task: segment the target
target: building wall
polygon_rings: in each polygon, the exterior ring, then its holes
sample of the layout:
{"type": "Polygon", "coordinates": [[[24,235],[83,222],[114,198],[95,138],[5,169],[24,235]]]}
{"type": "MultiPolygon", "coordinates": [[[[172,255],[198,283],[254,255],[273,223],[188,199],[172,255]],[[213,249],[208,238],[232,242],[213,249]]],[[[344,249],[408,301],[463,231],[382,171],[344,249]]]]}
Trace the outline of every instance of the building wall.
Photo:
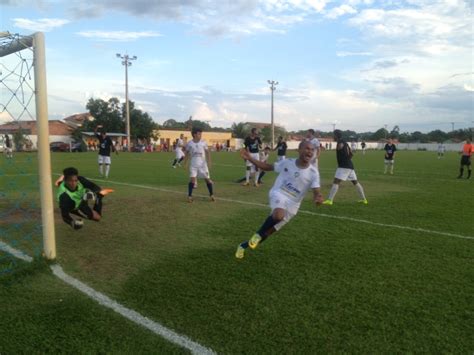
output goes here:
{"type": "MultiPolygon", "coordinates": [[[[202,139],[206,141],[209,146],[215,146],[217,142],[221,145],[226,144],[226,145],[230,144],[231,149],[236,149],[236,145],[238,145],[237,139],[232,138],[232,134],[229,132],[202,132],[202,139]]],[[[177,130],[165,130],[164,129],[156,131],[159,135],[159,140],[152,142],[156,144],[161,144],[165,143],[171,146],[183,133],[185,142],[192,140],[191,132],[186,130],[181,131],[177,130]]]]}

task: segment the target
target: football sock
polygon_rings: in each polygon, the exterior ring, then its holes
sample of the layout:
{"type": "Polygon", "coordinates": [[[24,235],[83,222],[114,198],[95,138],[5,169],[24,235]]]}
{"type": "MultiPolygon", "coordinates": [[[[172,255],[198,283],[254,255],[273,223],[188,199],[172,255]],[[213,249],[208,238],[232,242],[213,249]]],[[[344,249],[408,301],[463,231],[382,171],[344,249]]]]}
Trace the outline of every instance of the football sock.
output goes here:
{"type": "Polygon", "coordinates": [[[103,165],[101,164],[99,164],[99,174],[102,175],[103,175],[103,165]]]}
{"type": "Polygon", "coordinates": [[[189,182],[188,187],[188,196],[190,197],[192,196],[192,192],[194,187],[194,184],[191,182],[189,182]]]}
{"type": "Polygon", "coordinates": [[[388,173],[387,172],[387,163],[384,168],[384,174],[388,173]]]}
{"type": "Polygon", "coordinates": [[[240,244],[240,245],[242,248],[247,249],[249,245],[248,242],[249,241],[246,241],[240,244]]]}
{"type": "Polygon", "coordinates": [[[267,234],[271,228],[273,228],[278,222],[274,220],[272,215],[270,215],[265,221],[260,228],[257,233],[262,237],[262,241],[269,235],[267,234]]]}
{"type": "Polygon", "coordinates": [[[175,166],[177,162],[177,159],[174,159],[172,166],[175,166]]]}
{"type": "Polygon", "coordinates": [[[110,169],[110,165],[108,164],[106,164],[105,169],[105,176],[108,177],[110,169]]]}
{"type": "Polygon", "coordinates": [[[181,157],[178,162],[179,163],[181,163],[184,159],[184,157],[181,157]]]}
{"type": "Polygon", "coordinates": [[[246,181],[248,184],[250,177],[250,172],[248,169],[246,172],[246,181]]]}
{"type": "Polygon", "coordinates": [[[102,198],[104,198],[100,195],[97,195],[97,196],[93,209],[94,210],[101,215],[102,209],[102,198]]]}
{"type": "Polygon", "coordinates": [[[460,168],[460,172],[459,177],[462,177],[463,175],[464,169],[462,168],[460,168]]]}
{"type": "Polygon", "coordinates": [[[330,191],[328,196],[328,200],[331,200],[332,201],[337,192],[339,188],[339,185],[337,184],[333,184],[330,191]]]}
{"type": "Polygon", "coordinates": [[[467,178],[468,180],[471,176],[471,169],[469,169],[468,172],[467,178]]]}
{"type": "Polygon", "coordinates": [[[263,172],[260,172],[258,180],[258,183],[260,183],[262,179],[265,174],[265,171],[261,171],[263,172]]]}
{"type": "Polygon", "coordinates": [[[211,197],[213,194],[213,184],[208,182],[206,182],[207,187],[210,195],[211,197]]]}
{"type": "Polygon", "coordinates": [[[363,187],[362,186],[360,183],[357,183],[355,186],[362,200],[365,200],[366,199],[363,187]]]}
{"type": "Polygon", "coordinates": [[[254,179],[255,177],[255,184],[258,184],[260,172],[259,174],[258,170],[255,174],[254,179]]]}
{"type": "Polygon", "coordinates": [[[390,173],[393,174],[394,167],[393,164],[390,166],[390,173]]]}

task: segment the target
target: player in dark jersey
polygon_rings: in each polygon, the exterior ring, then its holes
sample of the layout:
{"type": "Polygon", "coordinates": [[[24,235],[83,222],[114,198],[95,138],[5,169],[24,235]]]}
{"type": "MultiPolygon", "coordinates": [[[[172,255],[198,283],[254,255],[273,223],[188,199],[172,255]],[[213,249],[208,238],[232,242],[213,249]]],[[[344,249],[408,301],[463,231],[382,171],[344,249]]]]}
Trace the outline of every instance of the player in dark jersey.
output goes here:
{"type": "Polygon", "coordinates": [[[7,158],[11,159],[12,157],[13,159],[13,148],[12,143],[8,135],[9,134],[5,134],[4,138],[5,144],[4,152],[5,152],[7,158]]]}
{"type": "Polygon", "coordinates": [[[390,167],[390,174],[393,175],[394,165],[394,161],[395,153],[397,150],[396,146],[393,144],[393,140],[390,138],[387,144],[386,144],[384,148],[385,154],[385,163],[384,174],[386,174],[388,170],[389,165],[390,167]]]}
{"type": "MultiPolygon", "coordinates": [[[[256,128],[252,128],[250,136],[246,137],[244,143],[244,147],[250,154],[252,158],[256,160],[260,160],[259,152],[262,145],[262,142],[259,136],[256,128]]],[[[258,187],[258,181],[259,175],[258,168],[252,163],[248,160],[246,160],[246,181],[242,184],[247,187],[250,183],[250,177],[252,173],[254,176],[254,186],[258,187]]]]}
{"type": "Polygon", "coordinates": [[[361,198],[358,202],[365,204],[368,204],[363,188],[359,182],[358,183],[352,160],[352,152],[347,143],[342,138],[342,131],[338,130],[334,130],[334,138],[337,142],[336,150],[338,167],[336,171],[335,177],[327,200],[322,203],[326,205],[333,205],[333,200],[339,188],[339,184],[343,181],[350,180],[356,188],[361,198]]]}
{"type": "Polygon", "coordinates": [[[284,160],[286,157],[287,145],[288,144],[284,141],[282,136],[279,136],[278,139],[277,145],[274,150],[277,150],[277,161],[284,160]]]}
{"type": "Polygon", "coordinates": [[[94,132],[96,137],[99,141],[99,153],[98,157],[99,171],[100,176],[103,177],[108,178],[110,169],[111,161],[110,155],[111,151],[116,153],[118,156],[118,151],[116,150],[112,140],[106,134],[105,130],[101,130],[100,134],[97,133],[97,129],[102,128],[102,125],[100,125],[95,128],[94,132]],[[104,173],[104,164],[105,166],[105,176],[104,173]]]}
{"type": "Polygon", "coordinates": [[[84,177],[80,176],[76,168],[71,167],[63,170],[63,175],[56,183],[58,186],[57,200],[58,200],[62,218],[65,223],[75,229],[79,229],[83,227],[83,222],[81,218],[73,218],[71,214],[94,221],[100,221],[102,214],[102,200],[104,195],[112,191],[108,189],[103,190],[98,186],[84,177]],[[91,209],[88,203],[89,201],[93,202],[93,208],[91,209]]]}

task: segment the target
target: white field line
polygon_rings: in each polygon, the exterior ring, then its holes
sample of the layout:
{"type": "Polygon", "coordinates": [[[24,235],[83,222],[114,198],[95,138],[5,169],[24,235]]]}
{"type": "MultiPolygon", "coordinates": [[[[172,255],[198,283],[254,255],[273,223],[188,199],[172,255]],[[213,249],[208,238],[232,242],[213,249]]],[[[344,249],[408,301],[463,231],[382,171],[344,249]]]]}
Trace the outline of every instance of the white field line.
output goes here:
{"type": "MultiPolygon", "coordinates": [[[[436,231],[423,228],[412,227],[393,224],[387,224],[349,217],[343,216],[338,216],[304,210],[300,210],[299,212],[306,214],[329,218],[344,220],[372,225],[399,229],[438,235],[451,237],[465,239],[474,240],[474,236],[465,236],[448,232],[436,231]]],[[[105,180],[95,179],[95,181],[139,188],[159,191],[177,194],[186,194],[186,192],[172,190],[146,185],[134,184],[105,180]]],[[[216,197],[216,200],[224,201],[267,208],[270,206],[261,203],[237,200],[228,198],[216,197]]],[[[208,196],[196,194],[194,196],[206,198],[208,196]]]]}
{"type": "Polygon", "coordinates": [[[0,250],[12,255],[17,258],[27,262],[32,262],[33,260],[34,259],[30,256],[17,249],[16,249],[1,241],[0,242],[0,250]]]}
{"type": "Polygon", "coordinates": [[[213,351],[191,340],[185,336],[179,334],[146,317],[142,316],[137,312],[123,306],[101,293],[96,291],[78,280],[66,274],[58,264],[50,266],[54,274],[63,281],[85,294],[103,306],[109,308],[135,323],[140,325],[150,330],[156,334],[161,336],[171,342],[189,350],[194,354],[215,354],[213,351]]]}
{"type": "MultiPolygon", "coordinates": [[[[66,274],[58,263],[50,267],[54,275],[66,283],[75,288],[103,306],[109,308],[138,325],[147,329],[173,343],[189,350],[194,354],[216,354],[212,350],[201,345],[193,341],[187,337],[179,334],[144,316],[133,310],[123,306],[101,293],[95,290],[78,280],[66,274]]],[[[32,262],[34,258],[0,241],[0,249],[26,262],[32,262]]]]}

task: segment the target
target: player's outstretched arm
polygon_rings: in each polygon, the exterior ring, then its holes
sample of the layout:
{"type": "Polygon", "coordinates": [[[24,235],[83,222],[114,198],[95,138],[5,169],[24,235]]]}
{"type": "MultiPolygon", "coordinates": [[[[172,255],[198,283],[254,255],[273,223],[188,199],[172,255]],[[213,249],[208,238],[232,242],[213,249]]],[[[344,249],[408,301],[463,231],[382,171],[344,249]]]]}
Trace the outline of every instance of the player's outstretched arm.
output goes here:
{"type": "Polygon", "coordinates": [[[270,164],[253,159],[250,154],[246,149],[242,149],[240,152],[241,157],[244,159],[249,161],[260,169],[266,171],[272,171],[274,170],[274,166],[270,164]]]}
{"type": "Polygon", "coordinates": [[[324,199],[323,198],[322,194],[320,192],[320,188],[314,188],[313,191],[313,202],[318,206],[322,205],[324,199]]]}

